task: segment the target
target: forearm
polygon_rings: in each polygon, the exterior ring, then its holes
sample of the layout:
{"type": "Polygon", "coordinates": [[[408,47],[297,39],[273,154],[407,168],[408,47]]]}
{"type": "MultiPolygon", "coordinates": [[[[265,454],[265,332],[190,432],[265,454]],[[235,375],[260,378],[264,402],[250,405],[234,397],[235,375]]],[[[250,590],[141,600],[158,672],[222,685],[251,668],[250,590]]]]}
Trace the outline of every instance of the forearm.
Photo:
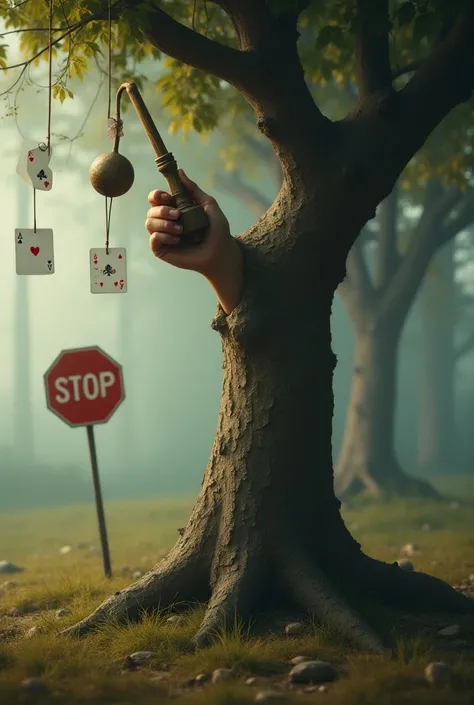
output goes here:
{"type": "Polygon", "coordinates": [[[243,259],[241,249],[232,236],[228,246],[223,253],[219,266],[205,275],[215,292],[219,302],[226,315],[230,314],[240,302],[242,294],[243,284],[243,259]]]}

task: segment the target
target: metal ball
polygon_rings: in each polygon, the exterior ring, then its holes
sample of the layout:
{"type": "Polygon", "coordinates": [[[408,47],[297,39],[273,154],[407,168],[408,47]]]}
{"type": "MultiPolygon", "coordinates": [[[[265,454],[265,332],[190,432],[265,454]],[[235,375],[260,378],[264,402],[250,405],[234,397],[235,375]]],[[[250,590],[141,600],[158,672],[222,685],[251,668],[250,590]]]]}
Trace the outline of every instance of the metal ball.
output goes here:
{"type": "Polygon", "coordinates": [[[122,195],[129,191],[133,184],[134,180],[134,170],[130,161],[125,157],[117,152],[112,152],[99,155],[92,164],[89,170],[89,178],[92,185],[95,190],[102,195],[108,197],[117,197],[122,195]]]}

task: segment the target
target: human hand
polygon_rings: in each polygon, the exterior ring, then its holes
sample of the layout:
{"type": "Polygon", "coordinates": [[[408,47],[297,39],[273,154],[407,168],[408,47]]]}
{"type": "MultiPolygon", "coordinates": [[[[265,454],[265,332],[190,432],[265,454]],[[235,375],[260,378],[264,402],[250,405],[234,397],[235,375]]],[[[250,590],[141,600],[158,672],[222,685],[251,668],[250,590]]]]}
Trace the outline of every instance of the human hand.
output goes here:
{"type": "Polygon", "coordinates": [[[180,169],[179,173],[181,181],[189,193],[194,202],[202,207],[208,216],[209,224],[201,243],[183,248],[176,247],[181,241],[181,233],[182,227],[176,223],[179,217],[179,211],[173,208],[171,195],[164,191],[158,190],[150,192],[148,199],[151,207],[147,214],[146,228],[150,235],[150,246],[155,256],[179,268],[193,270],[210,277],[219,269],[228,256],[229,249],[234,245],[227,219],[219,207],[215,199],[203,191],[180,169]]]}

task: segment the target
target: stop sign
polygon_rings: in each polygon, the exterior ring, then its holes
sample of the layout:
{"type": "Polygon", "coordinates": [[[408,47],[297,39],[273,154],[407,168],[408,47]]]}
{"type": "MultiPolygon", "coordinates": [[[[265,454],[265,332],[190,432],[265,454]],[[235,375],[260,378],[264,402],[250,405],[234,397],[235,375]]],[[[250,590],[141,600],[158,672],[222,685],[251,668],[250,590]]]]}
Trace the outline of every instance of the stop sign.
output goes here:
{"type": "Polygon", "coordinates": [[[100,348],[95,346],[62,351],[44,375],[47,403],[47,407],[70,426],[88,426],[107,422],[125,397],[122,373],[122,367],[100,348]]]}

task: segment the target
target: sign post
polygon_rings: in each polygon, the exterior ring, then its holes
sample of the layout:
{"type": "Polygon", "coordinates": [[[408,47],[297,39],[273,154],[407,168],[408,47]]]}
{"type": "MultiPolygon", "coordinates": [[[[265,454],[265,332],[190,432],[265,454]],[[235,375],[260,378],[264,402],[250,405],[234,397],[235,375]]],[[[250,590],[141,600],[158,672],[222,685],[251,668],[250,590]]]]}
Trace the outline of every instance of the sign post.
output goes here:
{"type": "Polygon", "coordinates": [[[98,346],[62,351],[44,375],[47,408],[71,427],[86,426],[98,521],[105,575],[110,578],[112,574],[110,557],[100,482],[94,434],[94,425],[104,423],[108,421],[125,397],[122,370],[121,365],[114,360],[98,346]]]}

